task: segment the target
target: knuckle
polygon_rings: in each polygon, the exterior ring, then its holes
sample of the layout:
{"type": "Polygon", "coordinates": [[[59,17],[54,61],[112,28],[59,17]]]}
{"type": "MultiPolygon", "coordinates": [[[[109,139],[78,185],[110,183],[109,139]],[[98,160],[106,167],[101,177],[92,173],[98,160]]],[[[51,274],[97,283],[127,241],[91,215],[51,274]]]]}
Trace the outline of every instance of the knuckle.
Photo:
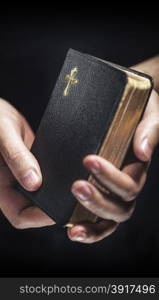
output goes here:
{"type": "Polygon", "coordinates": [[[136,186],[134,186],[128,191],[127,192],[124,198],[126,201],[131,201],[135,199],[138,195],[140,191],[139,187],[135,185],[136,186]]]}
{"type": "Polygon", "coordinates": [[[23,151],[19,150],[11,150],[13,151],[9,151],[6,153],[7,155],[8,162],[12,163],[16,163],[20,161],[24,158],[25,154],[23,151]]]}
{"type": "Polygon", "coordinates": [[[116,216],[116,222],[120,222],[118,223],[126,221],[130,219],[134,211],[136,204],[135,200],[133,203],[130,203],[132,204],[124,208],[122,213],[116,216]]]}
{"type": "Polygon", "coordinates": [[[126,212],[125,211],[125,215],[124,218],[125,216],[124,221],[125,221],[131,218],[132,215],[135,209],[136,203],[136,201],[134,201],[132,205],[129,207],[128,208],[126,212]]]}
{"type": "Polygon", "coordinates": [[[123,221],[127,221],[126,220],[130,219],[134,211],[134,207],[132,208],[125,213],[124,216],[123,221]]]}

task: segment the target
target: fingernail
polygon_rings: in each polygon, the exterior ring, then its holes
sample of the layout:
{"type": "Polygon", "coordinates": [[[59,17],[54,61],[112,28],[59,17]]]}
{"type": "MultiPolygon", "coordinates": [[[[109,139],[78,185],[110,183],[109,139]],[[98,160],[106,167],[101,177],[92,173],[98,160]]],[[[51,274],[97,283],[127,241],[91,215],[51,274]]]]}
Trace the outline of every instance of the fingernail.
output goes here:
{"type": "Polygon", "coordinates": [[[141,147],[143,152],[146,159],[149,160],[150,159],[152,154],[152,150],[147,138],[145,138],[142,142],[141,147]]]}
{"type": "Polygon", "coordinates": [[[73,194],[78,198],[83,201],[89,200],[89,199],[91,195],[91,191],[89,187],[87,186],[81,186],[75,189],[74,187],[72,190],[73,194]]]}
{"type": "Polygon", "coordinates": [[[37,186],[38,185],[40,180],[38,179],[40,179],[38,175],[35,171],[31,170],[30,170],[23,176],[22,181],[23,185],[29,190],[35,190],[37,186]]]}
{"type": "Polygon", "coordinates": [[[72,238],[77,241],[82,241],[86,239],[86,233],[84,232],[79,232],[72,238]]]}
{"type": "Polygon", "coordinates": [[[89,167],[92,173],[97,174],[101,173],[100,172],[100,168],[101,170],[100,165],[97,161],[92,161],[89,167]]]}

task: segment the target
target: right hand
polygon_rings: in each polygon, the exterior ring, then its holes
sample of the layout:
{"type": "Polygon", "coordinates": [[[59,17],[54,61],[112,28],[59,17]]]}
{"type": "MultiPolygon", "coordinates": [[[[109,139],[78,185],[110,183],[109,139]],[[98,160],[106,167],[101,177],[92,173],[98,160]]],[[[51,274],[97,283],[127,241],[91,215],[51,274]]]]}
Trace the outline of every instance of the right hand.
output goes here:
{"type": "Polygon", "coordinates": [[[44,213],[41,209],[34,205],[20,193],[13,188],[16,180],[28,191],[34,191],[38,189],[42,182],[42,175],[37,161],[33,155],[29,150],[34,140],[34,135],[29,125],[24,117],[11,105],[6,101],[0,98],[0,208],[5,216],[14,227],[20,229],[46,226],[56,224],[53,220],[44,213]]]}
{"type": "Polygon", "coordinates": [[[148,168],[153,152],[159,141],[159,97],[155,90],[153,90],[142,119],[138,125],[134,137],[133,143],[134,153],[137,159],[128,163],[120,170],[115,167],[109,162],[97,155],[89,155],[83,159],[84,165],[97,179],[103,186],[117,197],[111,197],[111,195],[102,193],[86,180],[77,180],[72,187],[72,191],[76,198],[83,206],[102,219],[100,222],[94,224],[86,223],[74,225],[73,227],[68,229],[68,235],[71,240],[86,243],[93,243],[102,240],[115,231],[120,223],[130,218],[134,210],[136,198],[141,191],[146,181],[148,168]]]}

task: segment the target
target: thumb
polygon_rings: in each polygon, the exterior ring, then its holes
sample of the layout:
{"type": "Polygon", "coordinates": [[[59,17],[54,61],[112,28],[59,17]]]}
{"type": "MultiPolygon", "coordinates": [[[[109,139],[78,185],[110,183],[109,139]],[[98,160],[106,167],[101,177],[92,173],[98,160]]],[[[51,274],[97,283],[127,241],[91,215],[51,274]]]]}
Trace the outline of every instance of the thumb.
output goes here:
{"type": "Polygon", "coordinates": [[[37,190],[40,186],[42,181],[42,177],[41,173],[40,168],[37,161],[34,156],[25,145],[21,135],[20,130],[16,128],[12,121],[8,120],[4,122],[1,122],[0,127],[0,152],[4,159],[6,163],[17,180],[24,188],[30,191],[37,190]]]}
{"type": "Polygon", "coordinates": [[[154,91],[152,93],[146,109],[142,120],[138,126],[134,137],[134,151],[137,157],[141,160],[145,161],[149,161],[156,146],[159,142],[159,98],[158,94],[154,91]]]}

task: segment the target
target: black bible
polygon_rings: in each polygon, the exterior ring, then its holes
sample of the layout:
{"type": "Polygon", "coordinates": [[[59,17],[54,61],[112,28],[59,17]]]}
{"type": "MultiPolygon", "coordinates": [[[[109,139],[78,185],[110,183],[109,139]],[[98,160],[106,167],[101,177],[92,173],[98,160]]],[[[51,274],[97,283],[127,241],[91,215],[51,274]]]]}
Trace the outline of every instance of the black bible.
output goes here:
{"type": "Polygon", "coordinates": [[[82,163],[83,158],[89,154],[98,154],[113,163],[116,167],[120,168],[128,149],[137,125],[140,120],[143,113],[152,88],[152,79],[147,75],[135,71],[131,69],[122,67],[86,54],[70,49],[67,54],[65,61],[39,127],[33,144],[31,150],[37,159],[41,169],[43,178],[43,182],[41,186],[37,191],[33,192],[26,191],[19,184],[17,189],[21,192],[43,210],[55,221],[60,224],[70,226],[76,223],[85,221],[96,222],[96,217],[84,207],[80,205],[71,192],[71,187],[74,181],[78,179],[87,179],[95,185],[102,191],[103,188],[84,167],[82,163]]]}

